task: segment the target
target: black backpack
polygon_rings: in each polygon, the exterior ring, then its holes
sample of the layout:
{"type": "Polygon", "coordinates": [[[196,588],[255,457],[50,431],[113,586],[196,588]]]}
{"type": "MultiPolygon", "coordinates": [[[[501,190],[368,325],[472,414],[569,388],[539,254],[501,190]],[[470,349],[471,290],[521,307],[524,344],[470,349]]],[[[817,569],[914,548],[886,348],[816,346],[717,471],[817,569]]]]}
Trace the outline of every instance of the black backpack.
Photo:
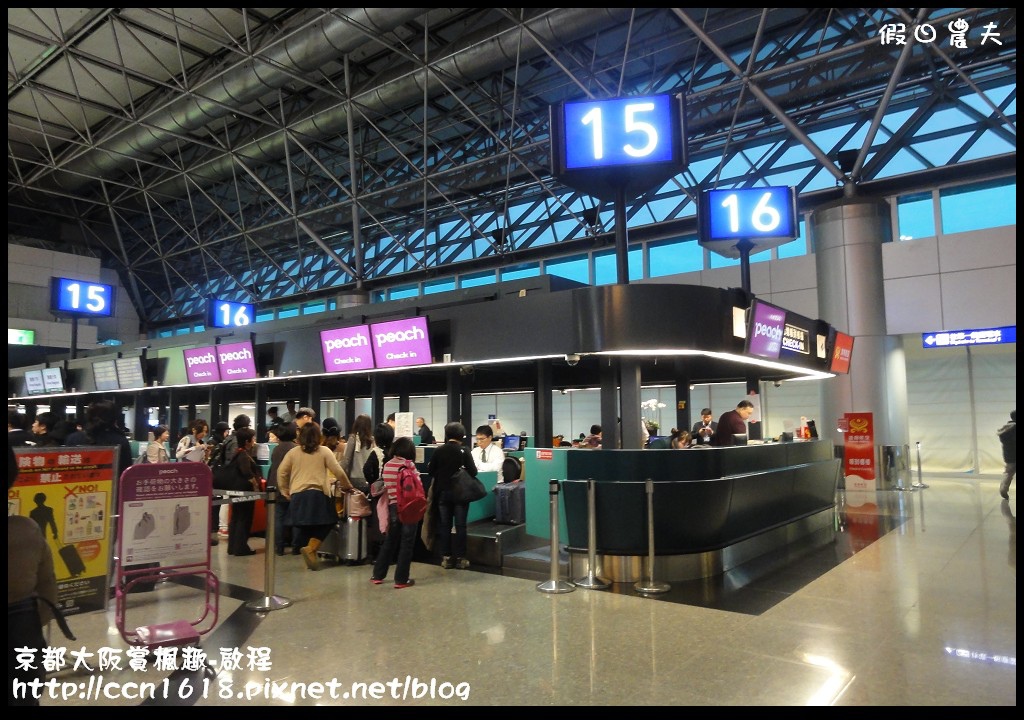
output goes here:
{"type": "Polygon", "coordinates": [[[518,458],[512,457],[506,457],[502,465],[502,477],[504,482],[508,483],[518,481],[521,477],[521,462],[518,458]]]}
{"type": "Polygon", "coordinates": [[[215,470],[218,468],[223,466],[225,462],[224,443],[222,442],[216,445],[210,454],[210,457],[208,463],[211,468],[215,470]]]}

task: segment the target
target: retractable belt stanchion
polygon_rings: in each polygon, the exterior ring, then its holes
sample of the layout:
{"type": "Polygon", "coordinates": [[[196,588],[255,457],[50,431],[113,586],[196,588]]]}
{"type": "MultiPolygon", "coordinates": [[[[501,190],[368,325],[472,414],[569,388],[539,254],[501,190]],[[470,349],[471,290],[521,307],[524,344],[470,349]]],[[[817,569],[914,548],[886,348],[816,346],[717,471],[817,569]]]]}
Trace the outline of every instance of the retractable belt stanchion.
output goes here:
{"type": "Polygon", "coordinates": [[[643,594],[651,594],[667,592],[671,587],[668,583],[655,581],[654,577],[655,555],[655,546],[653,492],[654,485],[652,479],[648,478],[646,482],[647,508],[648,534],[648,576],[646,581],[641,580],[633,586],[636,591],[643,594]]]}
{"type": "Polygon", "coordinates": [[[275,559],[275,542],[276,524],[275,519],[276,489],[268,489],[265,500],[267,523],[265,549],[265,593],[262,599],[245,603],[246,609],[261,612],[285,608],[293,604],[290,599],[274,595],[275,559]]]}
{"type": "Polygon", "coordinates": [[[597,540],[596,517],[596,481],[588,478],[587,482],[588,532],[588,570],[586,576],[573,581],[576,586],[587,589],[606,589],[610,587],[610,582],[596,574],[596,546],[597,540]]]}
{"type": "Polygon", "coordinates": [[[922,482],[921,446],[921,441],[916,441],[917,465],[917,473],[918,477],[917,482],[913,482],[913,487],[918,488],[925,489],[930,486],[922,482]]]}
{"type": "Polygon", "coordinates": [[[536,586],[538,591],[554,594],[561,594],[575,591],[575,586],[571,583],[559,579],[559,524],[558,505],[559,483],[557,479],[550,479],[549,485],[550,533],[551,571],[549,580],[540,583],[536,586]]]}

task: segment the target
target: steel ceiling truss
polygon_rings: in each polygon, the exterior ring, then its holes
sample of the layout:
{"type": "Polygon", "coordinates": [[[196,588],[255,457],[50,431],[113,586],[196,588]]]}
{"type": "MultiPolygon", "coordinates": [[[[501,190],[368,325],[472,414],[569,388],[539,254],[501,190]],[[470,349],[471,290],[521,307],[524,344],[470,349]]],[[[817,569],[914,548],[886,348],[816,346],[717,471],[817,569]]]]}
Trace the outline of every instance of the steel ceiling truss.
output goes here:
{"type": "Polygon", "coordinates": [[[925,169],[1016,149],[1015,10],[978,8],[933,10],[861,9],[305,9],[261,16],[250,10],[135,9],[81,10],[70,28],[43,23],[45,10],[9,25],[9,42],[47,45],[46,25],[56,38],[51,50],[9,77],[9,235],[45,235],[34,242],[50,249],[93,253],[118,270],[144,322],[152,328],[203,315],[208,296],[271,304],[350,289],[403,284],[402,274],[426,277],[509,265],[527,250],[558,248],[612,229],[611,209],[556,182],[549,173],[549,106],[566,99],[677,92],[686,94],[690,169],[630,204],[631,227],[692,217],[698,190],[715,186],[788,184],[803,192],[897,174],[897,160],[925,169]],[[885,23],[904,23],[909,36],[923,21],[939,29],[939,42],[883,45],[878,34],[885,23]],[[958,20],[973,28],[966,49],[951,48],[945,29],[958,20]],[[859,153],[853,173],[838,168],[837,152],[852,149],[859,153]],[[1002,44],[980,42],[985,25],[996,27],[1002,44]]]}

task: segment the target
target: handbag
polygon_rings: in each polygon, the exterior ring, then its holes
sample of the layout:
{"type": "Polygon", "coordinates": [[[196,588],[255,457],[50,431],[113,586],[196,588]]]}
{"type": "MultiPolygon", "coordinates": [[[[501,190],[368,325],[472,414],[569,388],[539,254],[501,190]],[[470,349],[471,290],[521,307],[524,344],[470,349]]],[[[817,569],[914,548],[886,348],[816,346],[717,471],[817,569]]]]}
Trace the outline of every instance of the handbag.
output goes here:
{"type": "Polygon", "coordinates": [[[483,498],[487,496],[487,490],[481,481],[477,478],[473,476],[463,467],[460,467],[451,478],[450,491],[453,502],[457,504],[467,504],[483,498]]]}
{"type": "Polygon", "coordinates": [[[348,517],[356,518],[367,517],[371,516],[371,509],[369,500],[363,492],[357,490],[349,494],[348,499],[348,517]]]}
{"type": "Polygon", "coordinates": [[[234,458],[220,466],[213,468],[213,488],[217,490],[230,491],[247,491],[253,489],[250,479],[242,476],[240,467],[237,462],[237,454],[234,458]]]}

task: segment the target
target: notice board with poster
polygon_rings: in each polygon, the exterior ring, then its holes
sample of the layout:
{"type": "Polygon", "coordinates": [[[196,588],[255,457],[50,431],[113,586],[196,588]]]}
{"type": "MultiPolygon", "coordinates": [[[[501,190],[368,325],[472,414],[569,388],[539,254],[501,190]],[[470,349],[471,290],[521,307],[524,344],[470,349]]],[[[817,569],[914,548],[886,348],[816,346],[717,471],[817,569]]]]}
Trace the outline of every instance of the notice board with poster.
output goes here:
{"type": "Polygon", "coordinates": [[[52,553],[58,588],[58,604],[67,615],[107,609],[112,538],[111,514],[119,449],[115,447],[83,447],[44,448],[22,447],[15,448],[19,472],[17,480],[8,492],[8,515],[21,515],[36,520],[52,553]]]}
{"type": "Polygon", "coordinates": [[[847,490],[875,491],[876,481],[876,465],[872,413],[844,413],[844,425],[847,429],[845,435],[844,462],[844,473],[847,490]]]}

